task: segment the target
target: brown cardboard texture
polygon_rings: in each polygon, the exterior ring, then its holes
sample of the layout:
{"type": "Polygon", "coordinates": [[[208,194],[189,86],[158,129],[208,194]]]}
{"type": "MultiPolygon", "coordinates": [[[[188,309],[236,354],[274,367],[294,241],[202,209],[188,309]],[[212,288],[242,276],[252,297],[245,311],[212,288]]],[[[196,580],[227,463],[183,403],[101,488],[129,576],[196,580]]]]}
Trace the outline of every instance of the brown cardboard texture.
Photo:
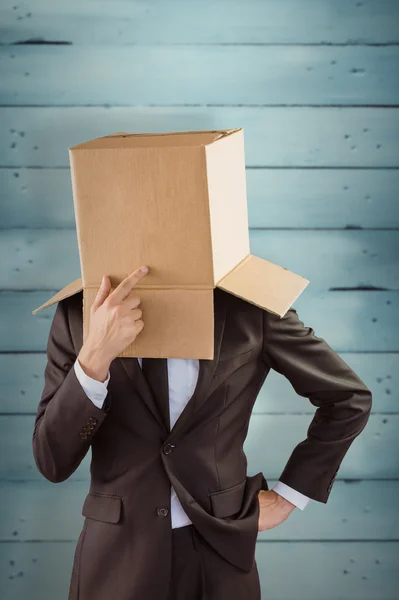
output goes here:
{"type": "Polygon", "coordinates": [[[81,277],[70,283],[35,310],[33,314],[83,289],[83,341],[87,339],[90,323],[90,307],[98,291],[103,274],[109,275],[113,289],[129,274],[141,265],[148,265],[149,272],[136,287],[145,326],[134,342],[118,355],[126,357],[156,357],[212,359],[214,355],[214,326],[213,289],[217,287],[282,317],[308,284],[309,280],[282,267],[250,254],[248,224],[243,129],[176,132],[152,134],[116,133],[80,144],[69,149],[74,205],[81,271],[81,277]]]}

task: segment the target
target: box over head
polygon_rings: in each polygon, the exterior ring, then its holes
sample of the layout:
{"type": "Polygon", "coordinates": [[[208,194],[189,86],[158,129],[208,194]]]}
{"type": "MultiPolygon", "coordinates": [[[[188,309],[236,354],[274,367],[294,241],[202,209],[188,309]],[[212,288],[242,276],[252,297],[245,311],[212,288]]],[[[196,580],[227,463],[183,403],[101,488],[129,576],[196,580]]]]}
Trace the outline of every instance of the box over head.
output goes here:
{"type": "Polygon", "coordinates": [[[81,271],[81,277],[70,283],[35,310],[32,314],[83,289],[83,341],[87,338],[90,322],[90,307],[98,291],[104,273],[110,276],[112,290],[130,273],[141,265],[147,265],[150,271],[135,288],[140,299],[145,326],[135,341],[117,356],[139,357],[214,358],[214,338],[213,289],[217,287],[282,317],[310,281],[282,267],[250,254],[248,224],[243,129],[176,132],[153,134],[116,133],[80,144],[69,149],[74,205],[81,271]]]}

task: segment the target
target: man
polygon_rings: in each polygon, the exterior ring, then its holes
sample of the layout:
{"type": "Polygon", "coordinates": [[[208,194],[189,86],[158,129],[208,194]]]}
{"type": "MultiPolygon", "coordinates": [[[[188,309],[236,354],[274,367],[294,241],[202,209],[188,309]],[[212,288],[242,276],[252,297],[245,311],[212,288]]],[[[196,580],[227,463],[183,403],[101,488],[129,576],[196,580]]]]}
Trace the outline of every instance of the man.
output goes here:
{"type": "Polygon", "coordinates": [[[326,504],[340,464],[354,439],[364,429],[370,413],[372,396],[369,389],[329,345],[301,321],[293,307],[282,318],[219,289],[214,289],[214,359],[200,361],[122,358],[117,356],[145,327],[134,286],[149,272],[144,266],[130,274],[111,292],[110,279],[105,275],[91,309],[90,332],[82,344],[82,293],[76,294],[58,303],[49,336],[44,390],[38,407],[33,436],[33,451],[39,471],[52,482],[64,481],[76,470],[91,446],[92,452],[90,489],[81,511],[86,518],[76,546],[68,600],[259,600],[261,596],[255,553],[257,533],[281,524],[297,506],[303,509],[310,498],[326,504]],[[254,402],[271,368],[286,376],[298,394],[308,398],[316,409],[305,439],[295,447],[274,489],[269,490],[263,472],[249,477],[243,447],[254,402]]]}

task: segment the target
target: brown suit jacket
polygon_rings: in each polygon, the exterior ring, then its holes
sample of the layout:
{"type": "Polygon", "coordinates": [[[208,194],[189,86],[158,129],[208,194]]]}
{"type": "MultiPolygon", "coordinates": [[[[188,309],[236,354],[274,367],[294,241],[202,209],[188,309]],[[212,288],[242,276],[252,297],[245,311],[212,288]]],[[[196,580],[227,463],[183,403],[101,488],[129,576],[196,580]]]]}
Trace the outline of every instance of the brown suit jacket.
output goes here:
{"type": "Polygon", "coordinates": [[[91,474],[90,489],[81,512],[86,518],[75,550],[69,600],[132,600],[166,600],[169,580],[171,553],[170,490],[172,484],[186,512],[198,531],[220,556],[238,569],[249,572],[254,566],[259,513],[258,492],[269,487],[262,472],[249,477],[243,447],[254,402],[271,368],[287,377],[297,393],[309,399],[316,409],[305,439],[294,448],[279,479],[313,499],[326,504],[339,467],[352,442],[365,426],[370,413],[372,394],[364,383],[331,347],[300,320],[293,307],[281,318],[219,289],[214,289],[215,351],[213,360],[201,360],[197,388],[172,430],[168,431],[137,359],[117,357],[111,364],[106,406],[100,410],[86,396],[76,377],[73,365],[82,345],[82,292],[58,303],[49,334],[44,388],[38,408],[33,435],[33,451],[38,470],[51,482],[62,482],[72,475],[91,446],[91,474]]]}

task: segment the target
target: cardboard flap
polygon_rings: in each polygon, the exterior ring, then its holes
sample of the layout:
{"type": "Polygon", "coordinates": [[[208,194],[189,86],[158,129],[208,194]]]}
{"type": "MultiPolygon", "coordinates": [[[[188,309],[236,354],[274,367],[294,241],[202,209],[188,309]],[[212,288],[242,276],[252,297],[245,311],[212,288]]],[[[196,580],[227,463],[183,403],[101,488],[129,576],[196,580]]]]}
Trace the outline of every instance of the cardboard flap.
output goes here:
{"type": "Polygon", "coordinates": [[[43,304],[32,311],[32,314],[35,314],[41,310],[65,298],[73,295],[78,292],[82,290],[83,288],[82,278],[79,278],[69,283],[59,291],[43,304]]]}
{"type": "Polygon", "coordinates": [[[249,255],[217,283],[217,287],[222,289],[273,313],[283,317],[288,310],[310,282],[309,280],[282,267],[256,256],[249,255]]]}

